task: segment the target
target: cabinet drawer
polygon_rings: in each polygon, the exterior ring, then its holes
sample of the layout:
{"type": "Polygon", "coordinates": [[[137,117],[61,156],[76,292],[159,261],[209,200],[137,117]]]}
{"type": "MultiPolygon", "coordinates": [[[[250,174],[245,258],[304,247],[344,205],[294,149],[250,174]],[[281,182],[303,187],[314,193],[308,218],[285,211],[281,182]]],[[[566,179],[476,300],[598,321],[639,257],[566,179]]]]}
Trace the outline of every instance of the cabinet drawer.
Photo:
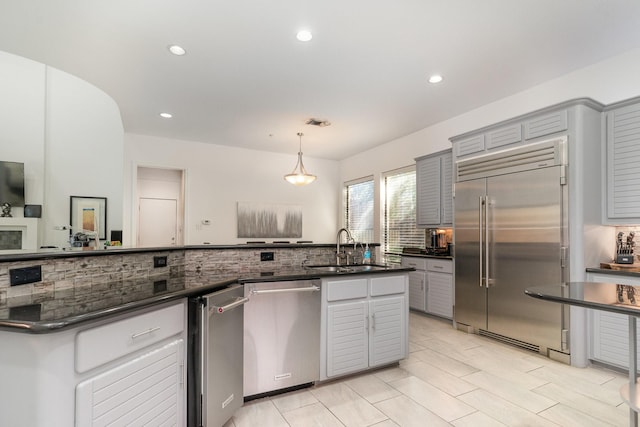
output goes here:
{"type": "Polygon", "coordinates": [[[382,276],[378,277],[374,277],[370,279],[370,283],[371,287],[370,294],[372,296],[377,296],[394,294],[403,293],[405,292],[405,285],[406,283],[405,276],[382,276]]]}
{"type": "Polygon", "coordinates": [[[427,270],[430,271],[446,273],[452,273],[453,269],[453,264],[451,260],[428,259],[427,262],[427,270]]]}
{"type": "Polygon", "coordinates": [[[367,279],[351,279],[349,280],[345,280],[331,281],[327,283],[328,288],[327,291],[327,301],[334,301],[361,298],[367,298],[367,279]]]}
{"type": "Polygon", "coordinates": [[[171,306],[79,332],[76,337],[76,371],[80,373],[84,372],[165,339],[180,333],[184,330],[185,306],[181,303],[171,306]]]}
{"type": "Polygon", "coordinates": [[[426,270],[427,262],[427,258],[409,257],[403,256],[401,259],[401,265],[404,267],[412,267],[416,269],[417,270],[426,270]]]}

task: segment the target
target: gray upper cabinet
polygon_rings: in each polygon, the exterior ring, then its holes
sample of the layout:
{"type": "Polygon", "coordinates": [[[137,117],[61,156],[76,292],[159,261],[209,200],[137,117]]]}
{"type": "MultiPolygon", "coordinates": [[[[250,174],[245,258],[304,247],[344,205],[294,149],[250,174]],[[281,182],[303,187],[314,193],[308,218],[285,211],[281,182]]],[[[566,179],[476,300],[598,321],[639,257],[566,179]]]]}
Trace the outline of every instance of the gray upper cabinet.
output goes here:
{"type": "Polygon", "coordinates": [[[464,135],[457,136],[451,139],[456,160],[471,156],[513,147],[519,144],[527,144],[538,138],[548,136],[556,133],[568,131],[568,116],[567,107],[559,106],[541,111],[529,114],[518,119],[512,119],[497,125],[493,125],[464,135]]]}
{"type": "Polygon", "coordinates": [[[613,223],[636,223],[640,221],[640,99],[635,99],[635,103],[630,104],[626,102],[619,106],[615,106],[606,112],[606,163],[607,215],[606,222],[613,223]]]}
{"type": "Polygon", "coordinates": [[[487,132],[487,140],[486,147],[488,150],[516,143],[522,141],[522,126],[518,123],[519,124],[512,125],[493,131],[487,132]]]}
{"type": "Polygon", "coordinates": [[[563,109],[552,113],[543,115],[524,122],[524,136],[526,140],[548,135],[558,132],[564,131],[568,129],[567,110],[563,109]]]}
{"type": "Polygon", "coordinates": [[[475,135],[475,136],[457,141],[454,145],[455,153],[457,158],[481,152],[485,150],[485,134],[475,135]]]}
{"type": "Polygon", "coordinates": [[[418,227],[438,227],[452,224],[453,220],[452,197],[452,150],[445,151],[422,157],[416,159],[416,205],[417,215],[416,222],[418,227]]]}

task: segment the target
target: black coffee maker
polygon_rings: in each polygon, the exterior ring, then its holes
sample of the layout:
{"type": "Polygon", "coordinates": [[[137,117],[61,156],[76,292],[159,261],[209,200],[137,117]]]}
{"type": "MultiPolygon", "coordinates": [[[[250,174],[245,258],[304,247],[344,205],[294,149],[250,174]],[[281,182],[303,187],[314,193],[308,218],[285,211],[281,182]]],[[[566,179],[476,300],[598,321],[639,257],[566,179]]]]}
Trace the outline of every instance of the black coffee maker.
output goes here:
{"type": "Polygon", "coordinates": [[[435,229],[427,229],[427,240],[426,253],[429,255],[449,255],[449,246],[447,241],[446,232],[445,230],[439,229],[433,228],[435,229]]]}

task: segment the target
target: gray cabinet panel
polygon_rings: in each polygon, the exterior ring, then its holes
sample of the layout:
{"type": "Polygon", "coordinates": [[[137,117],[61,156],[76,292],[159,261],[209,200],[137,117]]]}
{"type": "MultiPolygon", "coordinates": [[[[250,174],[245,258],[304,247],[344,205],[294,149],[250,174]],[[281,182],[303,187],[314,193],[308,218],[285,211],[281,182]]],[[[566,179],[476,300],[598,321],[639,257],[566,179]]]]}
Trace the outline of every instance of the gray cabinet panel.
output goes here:
{"type": "Polygon", "coordinates": [[[524,127],[525,139],[531,139],[551,134],[556,132],[560,132],[568,129],[567,112],[566,110],[562,110],[556,112],[532,119],[524,123],[524,127]]]}
{"type": "Polygon", "coordinates": [[[522,140],[522,127],[518,122],[518,124],[510,126],[504,128],[489,132],[487,135],[486,148],[491,149],[523,141],[522,140]]]}
{"type": "Polygon", "coordinates": [[[416,159],[416,222],[418,227],[438,227],[453,224],[453,213],[452,190],[453,172],[452,153],[450,150],[416,159]]]}
{"type": "Polygon", "coordinates": [[[451,152],[448,153],[441,156],[442,179],[442,216],[441,221],[443,225],[452,224],[453,222],[453,157],[451,152]]]}
{"type": "Polygon", "coordinates": [[[609,219],[628,220],[632,219],[636,221],[640,219],[640,163],[640,104],[635,104],[611,111],[607,115],[607,215],[609,219]]]}
{"type": "Polygon", "coordinates": [[[485,138],[484,134],[476,136],[454,143],[456,157],[462,157],[471,154],[477,153],[485,150],[485,138]]]}
{"type": "Polygon", "coordinates": [[[416,177],[417,181],[416,185],[417,199],[417,225],[424,226],[431,224],[440,224],[441,220],[440,211],[441,185],[441,164],[439,157],[429,157],[417,161],[416,177]]]}

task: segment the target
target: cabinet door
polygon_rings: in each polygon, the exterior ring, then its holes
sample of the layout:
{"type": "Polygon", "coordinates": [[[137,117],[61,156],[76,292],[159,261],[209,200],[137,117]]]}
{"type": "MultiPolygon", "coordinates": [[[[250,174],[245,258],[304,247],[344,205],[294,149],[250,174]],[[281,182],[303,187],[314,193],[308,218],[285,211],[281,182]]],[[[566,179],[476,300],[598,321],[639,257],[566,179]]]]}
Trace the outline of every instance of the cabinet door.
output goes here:
{"type": "Polygon", "coordinates": [[[327,376],[332,377],[362,370],[367,368],[369,364],[368,355],[369,350],[367,325],[368,309],[368,302],[366,300],[347,303],[337,303],[327,306],[327,376]]]}
{"type": "MultiPolygon", "coordinates": [[[[626,369],[628,369],[629,361],[629,357],[628,316],[616,313],[612,313],[598,310],[588,310],[588,316],[589,332],[590,336],[589,343],[589,358],[593,360],[626,369]]],[[[592,273],[588,273],[587,280],[595,282],[606,283],[616,283],[630,285],[640,286],[640,279],[632,277],[626,277],[618,275],[612,275],[592,273]]],[[[640,329],[637,333],[637,339],[640,343],[640,329]]],[[[640,355],[638,360],[640,363],[640,355]]]]}
{"type": "Polygon", "coordinates": [[[518,123],[519,124],[512,125],[499,129],[488,132],[486,139],[487,139],[486,144],[488,150],[502,147],[507,145],[516,143],[521,142],[522,138],[522,126],[518,123]]]}
{"type": "Polygon", "coordinates": [[[369,356],[369,366],[376,366],[394,362],[406,357],[407,337],[407,333],[405,324],[406,314],[406,300],[404,296],[388,297],[375,299],[370,301],[369,356]]]}
{"type": "Polygon", "coordinates": [[[416,164],[416,199],[417,221],[417,226],[426,226],[441,223],[441,208],[440,204],[441,196],[441,158],[437,156],[435,157],[429,157],[419,160],[416,164]]]}
{"type": "Polygon", "coordinates": [[[526,140],[536,138],[554,133],[563,131],[568,128],[567,110],[561,110],[546,115],[540,116],[525,122],[524,125],[524,136],[526,140]]]}
{"type": "Polygon", "coordinates": [[[414,271],[409,273],[409,307],[416,310],[426,311],[426,275],[424,271],[414,271]]]}
{"type": "Polygon", "coordinates": [[[453,157],[451,152],[443,155],[441,160],[442,170],[442,215],[441,221],[443,225],[449,225],[453,224],[453,157]]]}
{"type": "Polygon", "coordinates": [[[640,169],[638,165],[640,161],[640,104],[628,106],[609,112],[607,116],[607,215],[609,219],[620,220],[640,220],[640,169]]]}
{"type": "Polygon", "coordinates": [[[76,427],[94,426],[157,425],[184,426],[186,419],[184,409],[184,373],[183,340],[179,339],[156,349],[79,384],[76,389],[76,427]]]}
{"type": "Polygon", "coordinates": [[[453,314],[453,274],[428,272],[427,275],[428,288],[427,303],[427,310],[429,313],[448,318],[452,318],[453,314]]]}

